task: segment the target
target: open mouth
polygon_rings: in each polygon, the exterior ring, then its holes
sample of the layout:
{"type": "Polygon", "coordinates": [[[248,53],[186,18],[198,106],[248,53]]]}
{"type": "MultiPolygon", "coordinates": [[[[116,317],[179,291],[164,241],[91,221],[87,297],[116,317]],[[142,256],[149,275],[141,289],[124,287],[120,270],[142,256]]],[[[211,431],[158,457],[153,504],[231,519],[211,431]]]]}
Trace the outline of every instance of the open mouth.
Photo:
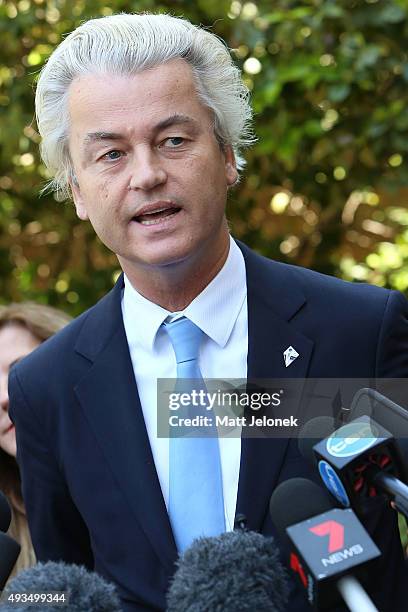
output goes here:
{"type": "Polygon", "coordinates": [[[168,207],[159,208],[151,212],[144,213],[140,215],[133,217],[133,220],[141,224],[146,226],[159,224],[164,220],[174,216],[181,210],[181,208],[172,206],[168,207]]]}

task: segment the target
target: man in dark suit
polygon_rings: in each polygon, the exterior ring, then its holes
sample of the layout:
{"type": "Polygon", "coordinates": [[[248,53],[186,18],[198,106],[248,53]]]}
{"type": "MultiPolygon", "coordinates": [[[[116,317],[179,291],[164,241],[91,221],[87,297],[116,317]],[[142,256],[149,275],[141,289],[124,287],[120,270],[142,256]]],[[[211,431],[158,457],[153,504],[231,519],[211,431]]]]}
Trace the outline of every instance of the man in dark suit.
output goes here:
{"type": "MultiPolygon", "coordinates": [[[[71,193],[80,219],[89,219],[100,238],[118,257],[124,273],[106,297],[16,367],[10,375],[10,414],[15,423],[25,502],[37,559],[86,564],[116,584],[126,611],[165,609],[165,594],[184,535],[177,512],[187,509],[187,518],[199,494],[204,514],[185,527],[187,542],[200,533],[211,534],[233,528],[235,513],[244,513],[248,527],[268,535],[275,532],[267,510],[270,497],[278,482],[297,476],[316,477],[300,457],[294,440],[263,438],[221,439],[207,451],[222,477],[211,483],[189,460],[172,463],[172,443],[156,436],[156,378],[183,378],[183,364],[191,361],[200,376],[224,378],[343,378],[406,377],[408,371],[406,302],[400,294],[366,286],[355,286],[308,271],[264,259],[230,238],[225,215],[226,193],[238,178],[239,147],[248,142],[248,96],[226,48],[215,36],[182,20],[162,15],[121,15],[88,22],[67,37],[52,55],[38,82],[37,113],[44,159],[55,175],[54,188],[71,193]],[[190,321],[189,334],[199,334],[198,355],[182,360],[172,330],[190,321]],[[198,474],[192,496],[177,497],[173,482],[187,483],[190,471],[198,474]],[[218,504],[222,511],[207,528],[201,527],[218,504]],[[284,358],[289,347],[297,356],[291,361],[284,358]]],[[[383,504],[368,509],[365,523],[385,555],[373,596],[383,609],[396,610],[403,600],[404,568],[394,513],[383,504]]],[[[299,612],[309,608],[294,584],[288,610],[299,612]]]]}

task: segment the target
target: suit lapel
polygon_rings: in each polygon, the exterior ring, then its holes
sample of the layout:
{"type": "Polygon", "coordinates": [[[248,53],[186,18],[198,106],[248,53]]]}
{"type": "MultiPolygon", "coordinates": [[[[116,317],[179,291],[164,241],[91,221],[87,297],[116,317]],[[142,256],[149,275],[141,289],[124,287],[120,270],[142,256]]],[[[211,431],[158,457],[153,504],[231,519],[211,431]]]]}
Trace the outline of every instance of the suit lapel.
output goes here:
{"type": "Polygon", "coordinates": [[[107,462],[134,513],[162,563],[170,573],[177,554],[176,549],[149,442],[135,380],[121,313],[121,293],[122,283],[121,278],[112,292],[96,306],[92,316],[88,318],[77,341],[76,351],[94,362],[75,390],[86,417],[106,457],[107,462]]]}
{"type": "MultiPolygon", "coordinates": [[[[305,378],[313,348],[313,342],[298,331],[291,321],[304,306],[307,300],[290,273],[291,269],[256,255],[244,245],[238,243],[244,255],[247,277],[248,331],[248,380],[263,379],[305,378]],[[283,352],[290,346],[295,348],[300,355],[289,367],[285,366],[283,352]]],[[[289,440],[285,438],[247,438],[242,438],[240,472],[236,512],[246,515],[248,529],[260,530],[268,509],[271,494],[277,482],[289,440]]],[[[302,386],[300,381],[297,393],[301,394],[302,386]]]]}

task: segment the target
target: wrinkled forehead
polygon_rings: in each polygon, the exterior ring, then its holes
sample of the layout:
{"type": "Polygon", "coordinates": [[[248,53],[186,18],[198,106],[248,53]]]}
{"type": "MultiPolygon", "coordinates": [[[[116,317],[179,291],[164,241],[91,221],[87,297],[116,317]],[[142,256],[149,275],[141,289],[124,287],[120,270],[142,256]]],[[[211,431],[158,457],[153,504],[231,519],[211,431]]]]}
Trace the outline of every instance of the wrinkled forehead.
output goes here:
{"type": "Polygon", "coordinates": [[[184,60],[173,60],[164,64],[135,74],[125,75],[92,73],[83,75],[74,80],[69,90],[70,141],[74,140],[84,146],[96,135],[122,133],[132,131],[144,133],[166,126],[170,123],[176,124],[189,123],[191,128],[195,125],[213,127],[213,114],[201,101],[197,93],[191,68],[184,60]]]}

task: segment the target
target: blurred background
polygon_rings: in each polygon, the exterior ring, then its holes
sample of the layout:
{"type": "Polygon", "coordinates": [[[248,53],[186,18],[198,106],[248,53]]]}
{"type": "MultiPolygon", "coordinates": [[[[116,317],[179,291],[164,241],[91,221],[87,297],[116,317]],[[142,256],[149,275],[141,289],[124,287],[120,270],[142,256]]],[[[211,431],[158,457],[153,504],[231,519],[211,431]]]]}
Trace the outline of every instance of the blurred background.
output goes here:
{"type": "Polygon", "coordinates": [[[258,143],[246,152],[247,166],[239,186],[229,195],[228,216],[233,235],[268,257],[308,267],[346,279],[367,282],[408,292],[408,0],[261,0],[253,3],[234,0],[161,1],[149,0],[105,2],[100,0],[0,0],[0,302],[31,300],[59,307],[73,315],[79,314],[110,289],[120,271],[116,257],[107,251],[95,236],[90,224],[78,221],[71,202],[57,203],[52,195],[38,196],[49,177],[38,155],[39,138],[34,117],[34,87],[39,70],[62,37],[86,19],[120,12],[165,11],[210,28],[228,43],[252,93],[258,143]]]}

